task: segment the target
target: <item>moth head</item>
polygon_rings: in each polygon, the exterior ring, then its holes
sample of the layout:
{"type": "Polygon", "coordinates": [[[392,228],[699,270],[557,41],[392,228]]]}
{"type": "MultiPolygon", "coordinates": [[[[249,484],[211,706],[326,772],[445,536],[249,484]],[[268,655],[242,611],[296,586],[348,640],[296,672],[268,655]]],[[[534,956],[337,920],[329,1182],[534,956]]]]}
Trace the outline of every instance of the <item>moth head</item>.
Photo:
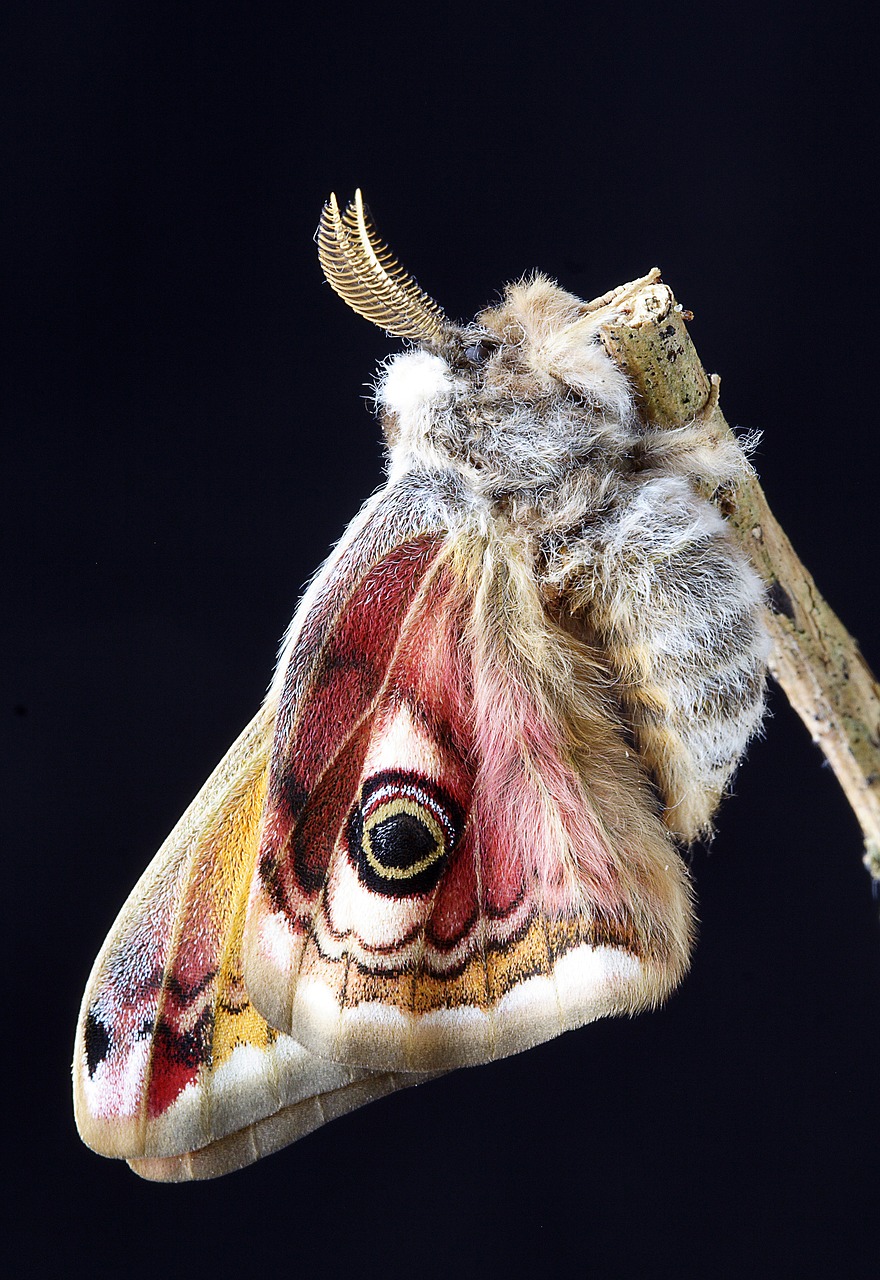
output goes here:
{"type": "Polygon", "coordinates": [[[628,381],[601,343],[600,329],[609,319],[608,310],[594,308],[538,272],[506,287],[502,302],[477,314],[467,348],[482,368],[483,387],[516,398],[582,400],[599,412],[627,422],[633,415],[632,393],[628,381]]]}
{"type": "Polygon", "coordinates": [[[608,319],[607,308],[601,313],[538,273],[507,287],[500,304],[484,309],[470,325],[456,326],[403,268],[375,230],[359,190],[343,213],[333,195],[324,207],[316,238],[321,266],[331,287],[357,312],[391,334],[408,339],[415,347],[390,358],[381,369],[375,396],[386,437],[394,452],[416,453],[425,464],[444,466],[464,460],[492,474],[503,471],[505,452],[513,459],[523,482],[544,480],[565,459],[592,445],[604,429],[628,435],[635,414],[629,385],[599,340],[600,325],[608,319]],[[568,419],[571,429],[560,429],[561,419],[568,419]]]}

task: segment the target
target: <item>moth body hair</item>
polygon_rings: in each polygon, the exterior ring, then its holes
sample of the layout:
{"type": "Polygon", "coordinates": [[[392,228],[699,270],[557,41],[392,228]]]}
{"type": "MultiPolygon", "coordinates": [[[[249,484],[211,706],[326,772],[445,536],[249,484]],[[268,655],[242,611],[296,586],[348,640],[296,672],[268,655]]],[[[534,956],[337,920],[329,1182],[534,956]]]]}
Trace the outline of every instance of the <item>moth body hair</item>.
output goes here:
{"type": "Polygon", "coordinates": [[[392,357],[379,372],[375,395],[389,447],[389,481],[441,472],[457,476],[461,484],[449,515],[451,528],[492,529],[521,546],[539,589],[553,598],[573,631],[586,629],[602,653],[623,721],[663,800],[667,825],[684,842],[711,834],[713,815],[750,737],[759,730],[764,708],[763,687],[769,644],[761,619],[763,585],[705,494],[734,486],[749,470],[754,436],[739,444],[699,417],[679,428],[661,429],[640,421],[629,384],[598,338],[599,317],[547,278],[537,274],[509,287],[501,303],[484,311],[461,333],[460,345],[484,356],[470,366],[457,355],[418,348],[392,357]]]}

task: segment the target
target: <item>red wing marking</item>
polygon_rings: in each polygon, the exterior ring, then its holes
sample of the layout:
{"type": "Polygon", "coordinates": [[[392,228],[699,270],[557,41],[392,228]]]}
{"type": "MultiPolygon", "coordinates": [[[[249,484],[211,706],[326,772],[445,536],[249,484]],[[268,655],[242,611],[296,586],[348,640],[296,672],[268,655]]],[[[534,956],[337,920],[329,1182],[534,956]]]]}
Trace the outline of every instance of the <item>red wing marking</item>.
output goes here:
{"type": "Polygon", "coordinates": [[[403,619],[441,544],[438,538],[420,537],[402,545],[372,567],[353,592],[326,641],[299,707],[286,707],[283,693],[278,721],[290,727],[290,736],[276,738],[259,861],[260,873],[275,906],[296,918],[323,884],[335,840],[356,794],[369,733],[368,719],[394,653],[403,619]]]}

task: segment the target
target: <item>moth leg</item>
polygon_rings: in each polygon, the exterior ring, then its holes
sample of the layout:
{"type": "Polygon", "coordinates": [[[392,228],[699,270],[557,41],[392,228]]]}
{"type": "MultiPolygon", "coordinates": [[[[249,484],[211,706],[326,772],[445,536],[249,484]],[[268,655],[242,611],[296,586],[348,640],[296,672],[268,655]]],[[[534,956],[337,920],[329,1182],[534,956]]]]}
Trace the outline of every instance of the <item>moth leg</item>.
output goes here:
{"type": "Polygon", "coordinates": [[[566,547],[564,562],[553,575],[572,610],[584,612],[610,667],[615,692],[633,732],[636,747],[654,779],[664,806],[665,823],[673,834],[687,842],[710,832],[712,816],[750,737],[758,730],[762,716],[768,640],[761,617],[763,589],[759,578],[734,542],[721,515],[681,476],[632,477],[608,512],[566,547]]]}

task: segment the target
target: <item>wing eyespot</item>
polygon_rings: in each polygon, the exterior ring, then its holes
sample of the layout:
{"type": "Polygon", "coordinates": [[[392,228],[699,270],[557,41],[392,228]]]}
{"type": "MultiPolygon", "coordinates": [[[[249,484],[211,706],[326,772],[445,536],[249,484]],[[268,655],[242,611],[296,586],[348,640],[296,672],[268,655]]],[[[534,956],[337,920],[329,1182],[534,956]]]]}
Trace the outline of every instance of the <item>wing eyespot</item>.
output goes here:
{"type": "Polygon", "coordinates": [[[465,822],[460,807],[448,793],[432,780],[405,771],[387,771],[369,777],[363,784],[359,804],[352,809],[346,832],[349,856],[362,882],[367,888],[384,896],[397,897],[430,893],[436,886],[459,840],[465,822]]]}

